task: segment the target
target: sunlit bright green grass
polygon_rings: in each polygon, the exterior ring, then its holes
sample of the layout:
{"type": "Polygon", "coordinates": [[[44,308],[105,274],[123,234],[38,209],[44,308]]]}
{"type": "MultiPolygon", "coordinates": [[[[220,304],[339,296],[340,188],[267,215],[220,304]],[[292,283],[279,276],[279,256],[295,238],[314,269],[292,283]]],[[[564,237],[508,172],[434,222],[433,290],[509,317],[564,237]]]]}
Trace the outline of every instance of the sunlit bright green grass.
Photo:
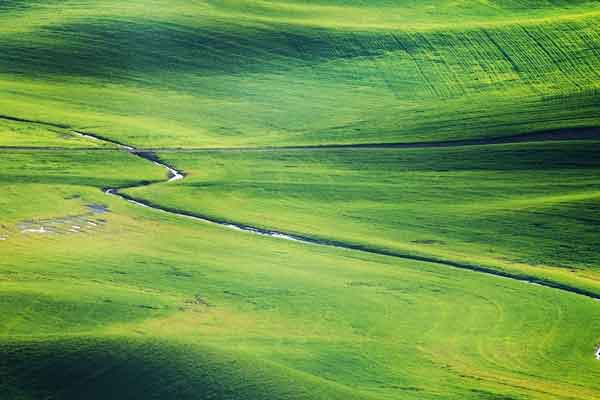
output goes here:
{"type": "Polygon", "coordinates": [[[98,188],[138,180],[152,180],[164,172],[148,163],[121,153],[100,158],[91,152],[72,155],[34,152],[15,155],[1,161],[3,168],[19,169],[30,183],[14,187],[3,179],[4,202],[18,205],[6,226],[8,238],[0,243],[0,273],[3,315],[0,325],[0,373],[3,377],[0,392],[6,398],[35,399],[49,396],[60,399],[150,398],[171,399],[322,398],[507,399],[588,399],[596,397],[600,370],[593,354],[600,327],[600,312],[595,301],[554,290],[433,264],[406,261],[255,236],[143,209],[102,193],[98,188]],[[110,211],[100,215],[107,223],[84,233],[48,234],[19,233],[18,221],[60,217],[81,211],[90,203],[105,205],[110,211]],[[40,169],[30,162],[35,157],[53,168],[40,169]],[[71,179],[61,184],[55,177],[71,175],[71,179]],[[39,197],[47,201],[26,203],[39,197]]]}
{"type": "Polygon", "coordinates": [[[541,276],[598,291],[597,227],[600,220],[598,201],[600,197],[600,148],[596,142],[551,142],[455,148],[330,150],[326,151],[266,151],[191,153],[161,153],[161,157],[189,174],[184,181],[128,190],[127,193],[161,205],[209,216],[283,231],[414,254],[427,255],[541,276]]]}
{"type": "Polygon", "coordinates": [[[91,141],[78,137],[66,129],[56,128],[46,126],[38,124],[31,124],[7,120],[0,117],[0,146],[5,147],[46,147],[66,147],[70,148],[87,147],[108,147],[104,143],[97,141],[91,141]]]}
{"type": "Polygon", "coordinates": [[[502,135],[553,128],[598,125],[599,34],[596,2],[531,1],[455,2],[260,2],[221,1],[213,2],[154,2],[74,1],[32,5],[26,2],[7,2],[0,16],[0,91],[0,108],[7,114],[70,124],[139,146],[230,146],[375,142],[391,142],[502,135]]]}
{"type": "MultiPolygon", "coordinates": [[[[115,147],[76,136],[70,129],[96,133],[137,147],[208,147],[403,142],[501,136],[541,130],[599,125],[600,15],[597,1],[496,0],[486,1],[405,0],[217,1],[0,0],[0,147],[66,147],[66,151],[0,149],[0,400],[153,399],[446,399],[509,400],[600,399],[600,362],[593,356],[600,342],[600,310],[596,301],[566,292],[436,264],[260,237],[139,207],[103,193],[100,189],[165,180],[165,169],[120,150],[83,151],[80,147],[115,147]]],[[[160,157],[189,174],[184,180],[127,191],[155,203],[224,219],[381,249],[497,268],[599,293],[597,241],[600,190],[598,142],[557,142],[457,148],[195,153],[158,152],[160,157]]]]}

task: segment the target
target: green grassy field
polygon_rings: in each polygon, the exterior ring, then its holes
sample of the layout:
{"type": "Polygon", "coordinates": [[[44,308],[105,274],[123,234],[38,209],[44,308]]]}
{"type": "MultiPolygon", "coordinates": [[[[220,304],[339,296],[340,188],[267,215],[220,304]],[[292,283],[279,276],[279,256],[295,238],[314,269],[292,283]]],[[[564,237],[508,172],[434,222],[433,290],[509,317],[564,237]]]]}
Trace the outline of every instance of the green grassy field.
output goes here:
{"type": "Polygon", "coordinates": [[[576,400],[600,399],[600,305],[600,258],[597,249],[600,202],[600,137],[471,146],[286,149],[281,146],[421,142],[506,137],[516,134],[600,127],[600,8],[597,1],[527,0],[368,0],[212,0],[208,1],[0,0],[0,383],[1,400],[152,399],[370,399],[576,400]],[[355,249],[317,245],[254,234],[134,204],[102,192],[108,187],[163,208],[346,245],[355,249]],[[542,281],[565,290],[455,267],[451,263],[542,281]],[[154,152],[136,156],[110,142],[81,136],[77,130],[154,152]],[[166,182],[167,170],[149,161],[155,157],[185,173],[183,180],[166,182]],[[215,151],[193,148],[241,148],[215,151]]]}
{"type": "Polygon", "coordinates": [[[600,65],[598,10],[595,1],[514,1],[344,2],[273,2],[253,1],[169,2],[59,1],[46,3],[6,2],[0,18],[0,89],[3,93],[0,104],[4,114],[71,124],[138,146],[235,146],[409,141],[505,135],[528,131],[599,124],[598,89],[600,65]]]}
{"type": "Polygon", "coordinates": [[[52,233],[4,232],[0,270],[3,316],[1,323],[0,371],[3,375],[2,398],[135,398],[474,398],[594,398],[600,371],[593,354],[600,327],[600,312],[595,301],[580,296],[469,271],[259,237],[146,210],[101,193],[97,188],[158,178],[151,164],[121,154],[99,157],[94,152],[74,155],[34,152],[2,158],[3,170],[18,167],[26,184],[15,187],[11,180],[2,179],[3,201],[16,206],[7,225],[23,229],[19,223],[46,224],[52,233]],[[84,215],[90,204],[103,205],[106,212],[83,217],[99,224],[70,232],[71,221],[61,223],[66,216],[84,215]],[[32,160],[56,167],[40,171],[32,160]],[[107,175],[106,168],[115,168],[116,172],[107,175]]]}
{"type": "Polygon", "coordinates": [[[125,192],[163,206],[188,211],[222,220],[235,221],[257,226],[374,248],[477,264],[504,270],[547,278],[600,293],[598,282],[597,226],[600,222],[600,147],[597,142],[579,142],[575,141],[426,149],[363,149],[263,152],[161,153],[162,159],[184,170],[189,175],[185,181],[133,189],[125,192]]]}

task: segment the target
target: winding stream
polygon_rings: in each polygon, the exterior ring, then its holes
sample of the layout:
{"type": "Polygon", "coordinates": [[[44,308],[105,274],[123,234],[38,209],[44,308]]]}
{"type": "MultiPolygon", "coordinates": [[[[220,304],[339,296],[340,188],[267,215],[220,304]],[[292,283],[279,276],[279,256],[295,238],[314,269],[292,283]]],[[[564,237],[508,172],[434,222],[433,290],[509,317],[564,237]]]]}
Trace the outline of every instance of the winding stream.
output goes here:
{"type": "MultiPolygon", "coordinates": [[[[398,251],[372,247],[368,245],[352,243],[300,234],[295,234],[261,228],[219,219],[157,204],[122,193],[120,190],[151,185],[153,183],[141,183],[126,187],[101,189],[108,195],[116,196],[132,204],[176,216],[253,234],[303,243],[364,252],[379,255],[430,263],[469,270],[494,276],[542,286],[584,296],[596,300],[600,300],[600,295],[589,290],[534,276],[500,270],[475,264],[420,255],[404,253],[398,251]]],[[[299,146],[295,147],[242,149],[238,148],[222,149],[167,149],[179,151],[257,151],[337,149],[404,147],[445,147],[510,143],[530,141],[567,140],[600,140],[600,128],[587,128],[567,129],[543,132],[521,134],[508,137],[451,141],[412,143],[394,143],[316,146],[299,146]]],[[[74,134],[87,139],[99,141],[117,146],[118,148],[84,148],[24,147],[0,147],[0,150],[11,151],[53,150],[60,151],[94,150],[111,151],[120,150],[153,163],[167,171],[166,183],[185,179],[185,173],[162,161],[152,152],[165,149],[138,149],[123,143],[92,133],[76,130],[69,125],[10,116],[0,115],[0,119],[24,123],[37,124],[70,130],[74,134]]],[[[595,355],[600,361],[600,347],[595,351],[595,355]]]]}
{"type": "MultiPolygon", "coordinates": [[[[266,229],[219,219],[157,204],[123,193],[119,190],[152,185],[152,183],[142,183],[132,186],[117,188],[106,188],[102,190],[108,195],[116,196],[134,205],[151,209],[176,216],[258,235],[298,242],[306,244],[332,247],[349,250],[360,251],[368,253],[442,265],[469,270],[494,276],[523,282],[560,290],[585,296],[600,301],[600,295],[590,291],[537,277],[499,270],[479,265],[412,254],[403,253],[396,251],[371,247],[367,245],[350,243],[337,240],[323,239],[306,235],[301,235],[266,229]]],[[[71,131],[75,134],[89,139],[98,140],[118,146],[121,150],[155,164],[166,170],[168,182],[184,179],[186,174],[163,162],[153,153],[147,150],[137,149],[119,142],[90,133],[79,131],[71,131]]],[[[600,361],[600,348],[595,354],[600,361]]],[[[521,141],[520,135],[517,141],[521,141]]]]}

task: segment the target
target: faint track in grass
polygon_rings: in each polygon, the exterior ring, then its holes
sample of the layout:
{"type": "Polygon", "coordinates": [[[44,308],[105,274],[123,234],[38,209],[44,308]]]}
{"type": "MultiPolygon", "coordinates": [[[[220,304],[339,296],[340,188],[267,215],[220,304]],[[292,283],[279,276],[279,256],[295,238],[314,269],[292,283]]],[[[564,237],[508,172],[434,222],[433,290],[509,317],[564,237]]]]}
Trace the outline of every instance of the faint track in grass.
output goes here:
{"type": "MultiPolygon", "coordinates": [[[[469,139],[450,141],[337,145],[246,148],[221,148],[189,149],[167,148],[149,148],[139,149],[97,134],[74,129],[67,125],[57,124],[0,115],[0,119],[18,122],[38,124],[69,130],[78,136],[114,145],[114,148],[70,148],[48,147],[0,147],[0,150],[16,150],[29,151],[33,150],[80,151],[124,151],[164,168],[169,176],[163,183],[185,178],[185,173],[160,160],[153,151],[267,151],[290,150],[362,149],[399,148],[455,147],[461,146],[503,144],[525,142],[561,140],[600,140],[600,128],[576,128],[523,134],[496,138],[469,139]]],[[[501,270],[476,264],[416,254],[405,253],[394,250],[307,235],[267,229],[160,205],[120,192],[125,189],[150,186],[157,183],[141,183],[124,187],[105,188],[101,190],[108,195],[119,197],[132,204],[176,216],[262,236],[288,240],[306,244],[330,247],[441,265],[477,272],[559,290],[588,297],[600,301],[600,294],[584,289],[543,278],[501,270]]]]}

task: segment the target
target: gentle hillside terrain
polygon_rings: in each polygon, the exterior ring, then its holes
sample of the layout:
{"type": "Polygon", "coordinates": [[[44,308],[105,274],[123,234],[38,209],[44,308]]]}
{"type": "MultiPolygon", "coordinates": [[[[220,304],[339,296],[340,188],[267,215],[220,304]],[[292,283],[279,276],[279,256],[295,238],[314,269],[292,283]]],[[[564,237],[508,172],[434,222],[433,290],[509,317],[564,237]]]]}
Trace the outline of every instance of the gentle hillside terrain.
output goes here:
{"type": "Polygon", "coordinates": [[[532,0],[248,0],[171,1],[159,0],[0,0],[0,381],[0,400],[148,399],[250,399],[581,400],[600,399],[600,254],[600,3],[592,1],[532,0]]]}
{"type": "Polygon", "coordinates": [[[155,146],[224,146],[413,141],[506,135],[534,130],[597,125],[599,119],[597,94],[600,70],[600,28],[597,2],[547,1],[435,1],[343,2],[189,1],[173,2],[56,1],[42,3],[6,2],[0,17],[0,89],[3,93],[0,103],[4,114],[69,124],[142,147],[155,146]]]}
{"type": "Polygon", "coordinates": [[[265,151],[194,153],[160,153],[163,159],[183,169],[189,175],[185,181],[131,189],[126,193],[162,206],[188,211],[205,216],[330,240],[340,240],[348,244],[480,265],[548,279],[600,293],[600,259],[596,250],[600,220],[600,147],[597,142],[563,141],[486,146],[472,146],[411,149],[349,149],[301,151],[265,151]]]}
{"type": "Polygon", "coordinates": [[[228,398],[361,399],[382,398],[447,399],[482,398],[593,398],[598,389],[599,368],[593,354],[600,327],[600,311],[595,300],[547,288],[438,265],[301,244],[237,232],[145,209],[102,194],[97,188],[159,177],[152,165],[126,155],[83,152],[76,155],[25,152],[2,159],[3,171],[20,170],[20,186],[2,175],[3,209],[11,209],[4,227],[0,270],[2,307],[0,372],[3,376],[1,398],[35,399],[48,397],[63,399],[96,398],[228,398]],[[36,232],[42,225],[52,233],[36,232]]]}

